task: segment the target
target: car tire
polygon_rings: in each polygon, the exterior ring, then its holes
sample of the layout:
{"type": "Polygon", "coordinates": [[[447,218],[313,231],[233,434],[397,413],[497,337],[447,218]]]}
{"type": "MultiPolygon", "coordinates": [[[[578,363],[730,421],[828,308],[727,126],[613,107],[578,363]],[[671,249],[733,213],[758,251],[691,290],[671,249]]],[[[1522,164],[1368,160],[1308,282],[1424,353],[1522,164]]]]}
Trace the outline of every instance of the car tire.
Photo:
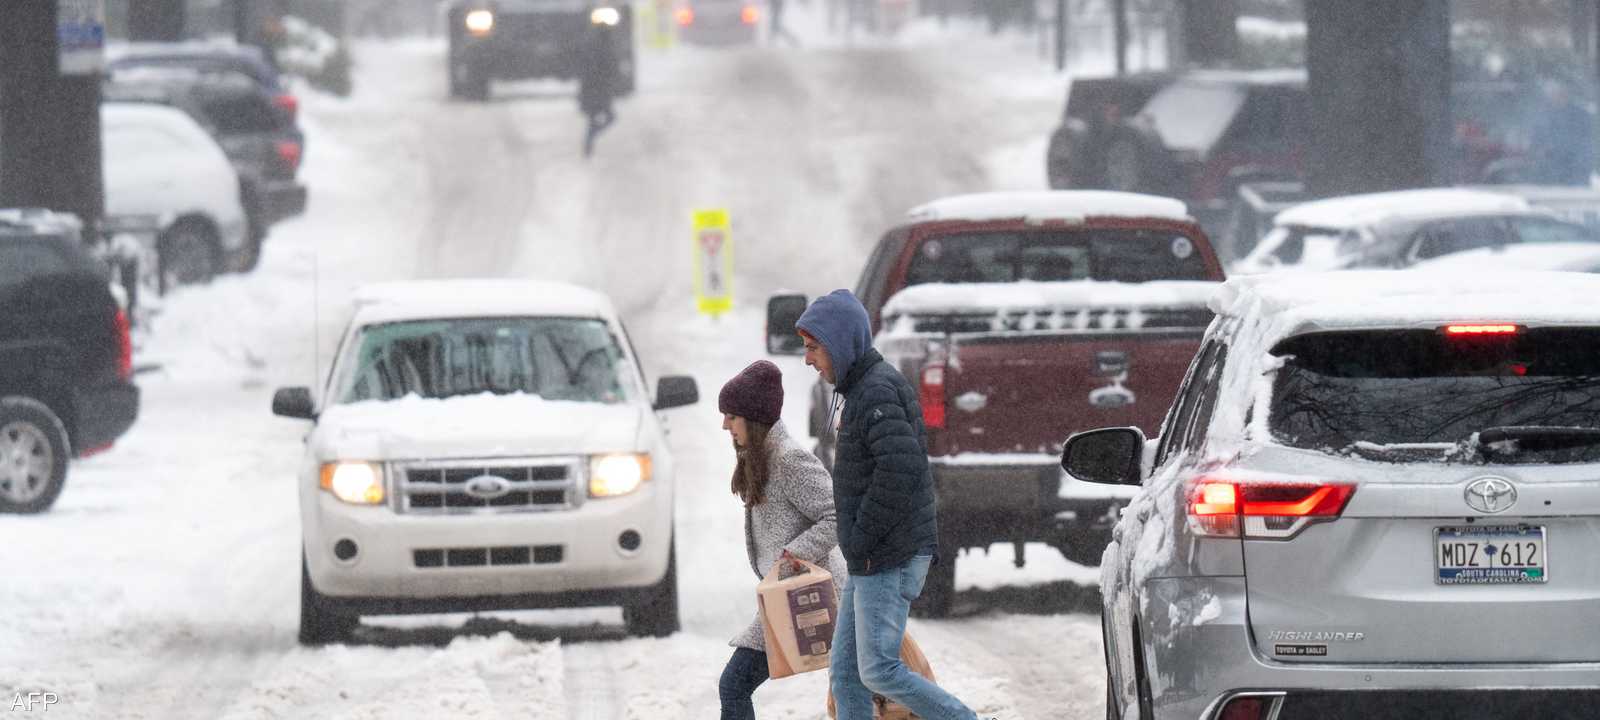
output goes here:
{"type": "Polygon", "coordinates": [[[69,437],[61,419],[43,403],[28,397],[10,396],[0,398],[0,513],[29,514],[43,512],[51,507],[62,492],[71,456],[69,437]]]}
{"type": "Polygon", "coordinates": [[[348,642],[359,623],[359,615],[338,612],[331,609],[326,599],[317,592],[312,584],[304,556],[302,556],[302,572],[298,640],[301,645],[314,646],[348,642]]]}
{"type": "Polygon", "coordinates": [[[659,583],[649,590],[637,601],[622,608],[627,634],[631,636],[664,638],[678,632],[680,628],[678,593],[674,542],[669,545],[669,561],[665,575],[659,583]]]}
{"type": "Polygon", "coordinates": [[[942,551],[938,561],[930,565],[921,594],[912,604],[912,614],[918,617],[929,618],[944,618],[950,614],[953,604],[955,592],[955,573],[959,549],[955,543],[942,538],[939,543],[941,548],[952,548],[948,551],[942,551]]]}
{"type": "Polygon", "coordinates": [[[158,241],[158,272],[160,290],[163,294],[181,285],[202,284],[211,280],[219,271],[219,253],[216,233],[204,223],[196,220],[182,220],[166,231],[158,241]]]}
{"type": "Polygon", "coordinates": [[[456,61],[450,67],[449,76],[451,93],[453,97],[476,102],[483,102],[489,100],[490,92],[488,72],[479,64],[468,61],[456,61]]]}

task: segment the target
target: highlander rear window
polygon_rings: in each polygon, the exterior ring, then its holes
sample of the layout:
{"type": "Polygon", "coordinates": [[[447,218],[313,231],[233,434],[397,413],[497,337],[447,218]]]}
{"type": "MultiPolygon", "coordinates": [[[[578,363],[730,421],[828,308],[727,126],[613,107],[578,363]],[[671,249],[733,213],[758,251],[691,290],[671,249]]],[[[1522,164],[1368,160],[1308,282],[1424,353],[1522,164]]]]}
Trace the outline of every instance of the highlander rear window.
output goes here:
{"type": "Polygon", "coordinates": [[[425,398],[445,398],[458,395],[527,393],[549,400],[612,403],[626,402],[633,392],[623,355],[605,323],[597,320],[565,318],[486,318],[394,322],[367,326],[353,344],[354,354],[344,359],[335,396],[346,403],[374,400],[393,400],[412,394],[425,398]]]}
{"type": "Polygon", "coordinates": [[[939,236],[921,243],[910,263],[906,285],[929,283],[1005,283],[1021,281],[1062,281],[1085,280],[1139,282],[1158,280],[1210,280],[1206,265],[1193,240],[1179,233],[1147,230],[1092,230],[971,233],[939,236]]]}
{"type": "Polygon", "coordinates": [[[1384,461],[1487,462],[1530,463],[1600,462],[1600,347],[1600,328],[1546,328],[1462,338],[1433,329],[1329,332],[1290,338],[1272,351],[1285,362],[1274,379],[1269,418],[1273,439],[1285,445],[1384,461]],[[1490,437],[1521,439],[1478,444],[1475,435],[1491,430],[1490,437]]]}

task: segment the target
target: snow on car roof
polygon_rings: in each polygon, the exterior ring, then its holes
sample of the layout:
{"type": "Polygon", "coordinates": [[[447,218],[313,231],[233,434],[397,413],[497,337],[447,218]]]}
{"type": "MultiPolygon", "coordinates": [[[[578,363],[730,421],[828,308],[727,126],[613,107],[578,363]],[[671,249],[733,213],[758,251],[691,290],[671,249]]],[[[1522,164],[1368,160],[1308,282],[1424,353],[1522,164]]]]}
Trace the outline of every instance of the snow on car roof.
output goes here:
{"type": "Polygon", "coordinates": [[[1237,277],[1228,280],[1211,300],[1211,309],[1221,315],[1270,322],[1272,329],[1264,340],[1272,342],[1292,334],[1321,329],[1376,327],[1433,327],[1450,323],[1495,322],[1541,325],[1582,324],[1600,325],[1600,309],[1592,302],[1600,293],[1600,274],[1521,271],[1441,273],[1379,270],[1317,273],[1283,273],[1237,277]]]}
{"type": "Polygon", "coordinates": [[[1184,203],[1175,199],[1150,195],[1111,191],[1029,191],[1025,192],[989,192],[948,197],[915,207],[906,214],[913,221],[949,220],[983,221],[1021,218],[1030,222],[1055,221],[1081,222],[1090,217],[1148,218],[1190,222],[1190,216],[1184,203]]]}
{"type": "Polygon", "coordinates": [[[881,311],[885,317],[905,314],[920,315],[990,312],[1003,312],[1013,310],[1106,308],[1168,308],[1204,306],[1221,284],[1207,281],[1158,281],[1139,283],[1099,282],[1095,281],[1033,282],[1024,281],[1009,283],[924,284],[912,286],[895,294],[881,311]]]}
{"type": "Polygon", "coordinates": [[[616,315],[609,299],[595,291],[569,284],[533,281],[489,279],[452,279],[377,283],[359,288],[354,294],[358,324],[444,317],[466,317],[543,316],[582,317],[612,320],[616,315]]]}
{"type": "Polygon", "coordinates": [[[1440,188],[1353,195],[1308,202],[1286,209],[1275,218],[1275,224],[1282,226],[1292,225],[1347,229],[1373,225],[1381,222],[1444,216],[1528,211],[1532,208],[1525,199],[1507,194],[1452,188],[1440,188]]]}
{"type": "Polygon", "coordinates": [[[1570,242],[1552,243],[1522,243],[1451,253],[1410,266],[1410,271],[1439,272],[1529,270],[1592,272],[1600,268],[1600,243],[1570,242]]]}

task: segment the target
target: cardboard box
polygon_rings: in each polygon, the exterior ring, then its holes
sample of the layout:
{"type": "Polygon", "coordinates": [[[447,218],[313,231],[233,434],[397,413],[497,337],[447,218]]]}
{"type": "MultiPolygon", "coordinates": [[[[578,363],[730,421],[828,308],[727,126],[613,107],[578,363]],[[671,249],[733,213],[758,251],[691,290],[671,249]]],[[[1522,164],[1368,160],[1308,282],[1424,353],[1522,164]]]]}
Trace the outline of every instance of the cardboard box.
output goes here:
{"type": "Polygon", "coordinates": [[[770,677],[774,679],[827,668],[837,616],[838,602],[831,574],[816,564],[799,560],[805,571],[787,578],[779,578],[782,561],[777,562],[757,587],[757,596],[763,626],[770,677]]]}

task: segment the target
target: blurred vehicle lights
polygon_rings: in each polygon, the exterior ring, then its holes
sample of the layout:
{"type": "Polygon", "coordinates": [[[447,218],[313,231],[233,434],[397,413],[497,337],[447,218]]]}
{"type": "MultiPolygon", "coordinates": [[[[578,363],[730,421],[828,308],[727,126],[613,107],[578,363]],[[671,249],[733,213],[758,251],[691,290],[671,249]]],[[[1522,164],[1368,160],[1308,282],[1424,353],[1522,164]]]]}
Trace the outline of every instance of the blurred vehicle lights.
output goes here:
{"type": "Polygon", "coordinates": [[[650,479],[651,469],[650,455],[642,454],[621,454],[593,456],[590,463],[589,491],[590,497],[599,498],[620,496],[634,492],[646,481],[650,479]]]}
{"type": "Polygon", "coordinates": [[[489,34],[493,30],[495,19],[491,10],[479,9],[467,13],[464,20],[465,27],[471,34],[480,36],[489,34]]]}
{"type": "Polygon", "coordinates": [[[342,501],[354,504],[381,504],[384,500],[383,475],[381,467],[375,463],[363,462],[339,461],[321,465],[320,487],[331,492],[342,501]]]}
{"type": "Polygon", "coordinates": [[[619,24],[621,20],[621,14],[615,7],[598,7],[593,10],[590,15],[590,20],[592,24],[598,25],[615,26],[619,24]]]}

